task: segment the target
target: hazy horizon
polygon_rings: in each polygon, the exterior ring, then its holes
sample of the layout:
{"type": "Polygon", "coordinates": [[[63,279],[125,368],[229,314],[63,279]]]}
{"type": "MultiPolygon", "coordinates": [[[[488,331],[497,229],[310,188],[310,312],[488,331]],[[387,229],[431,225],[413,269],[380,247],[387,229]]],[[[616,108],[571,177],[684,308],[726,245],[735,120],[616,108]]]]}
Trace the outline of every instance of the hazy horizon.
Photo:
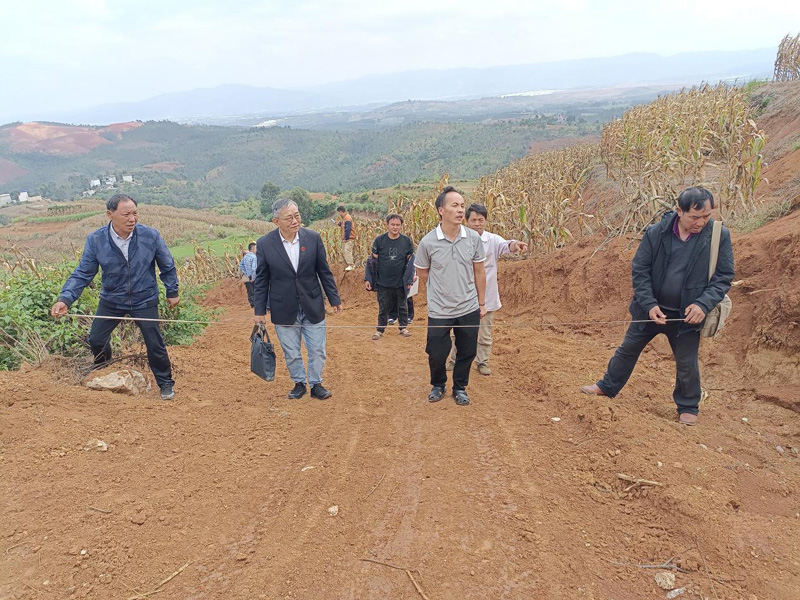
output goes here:
{"type": "Polygon", "coordinates": [[[297,90],[364,77],[426,69],[481,68],[647,53],[666,57],[687,52],[749,50],[777,47],[782,37],[800,27],[800,4],[754,7],[743,0],[714,0],[703,3],[678,0],[640,4],[627,1],[569,0],[558,3],[501,0],[491,3],[410,0],[402,4],[355,0],[331,4],[317,0],[299,1],[290,5],[271,1],[243,0],[233,11],[208,0],[162,2],[158,0],[76,0],[69,2],[34,0],[4,7],[5,39],[0,48],[0,76],[8,92],[0,96],[0,122],[26,120],[43,115],[113,103],[142,101],[163,94],[231,84],[297,90]]]}

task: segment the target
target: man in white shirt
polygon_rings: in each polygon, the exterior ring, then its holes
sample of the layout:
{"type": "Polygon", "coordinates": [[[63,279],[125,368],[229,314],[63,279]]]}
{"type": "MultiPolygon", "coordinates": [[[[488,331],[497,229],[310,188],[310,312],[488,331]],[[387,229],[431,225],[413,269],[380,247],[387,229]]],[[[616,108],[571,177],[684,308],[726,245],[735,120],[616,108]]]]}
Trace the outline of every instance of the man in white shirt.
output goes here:
{"type": "MultiPolygon", "coordinates": [[[[466,217],[468,227],[478,233],[482,241],[486,257],[485,265],[486,277],[486,286],[485,299],[487,314],[481,319],[478,337],[477,353],[475,363],[479,372],[483,375],[491,375],[489,360],[492,342],[492,328],[494,312],[501,308],[497,278],[497,267],[499,256],[510,253],[525,252],[529,249],[526,243],[514,240],[505,240],[502,236],[486,231],[485,228],[488,217],[488,212],[485,206],[474,202],[467,208],[466,217]]],[[[455,364],[455,350],[451,354],[447,367],[451,371],[455,364]]]]}

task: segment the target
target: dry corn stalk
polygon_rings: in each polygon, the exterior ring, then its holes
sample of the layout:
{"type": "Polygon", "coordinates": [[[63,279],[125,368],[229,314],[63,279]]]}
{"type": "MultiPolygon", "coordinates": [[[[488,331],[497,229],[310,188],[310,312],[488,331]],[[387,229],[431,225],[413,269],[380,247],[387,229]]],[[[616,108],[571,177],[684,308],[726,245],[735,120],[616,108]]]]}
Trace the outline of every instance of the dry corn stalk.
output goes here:
{"type": "Polygon", "coordinates": [[[774,81],[778,82],[793,81],[800,79],[800,32],[793,39],[788,33],[780,44],[776,58],[774,69],[774,81]]]}
{"type": "Polygon", "coordinates": [[[640,230],[661,211],[673,207],[680,190],[692,185],[703,185],[713,193],[723,216],[752,211],[756,203],[756,188],[761,178],[765,134],[750,117],[750,111],[746,96],[740,89],[721,85],[713,86],[706,85],[663,96],[649,104],[632,108],[619,119],[604,126],[601,144],[601,155],[609,177],[620,184],[628,209],[623,221],[616,229],[617,234],[640,230]]]}

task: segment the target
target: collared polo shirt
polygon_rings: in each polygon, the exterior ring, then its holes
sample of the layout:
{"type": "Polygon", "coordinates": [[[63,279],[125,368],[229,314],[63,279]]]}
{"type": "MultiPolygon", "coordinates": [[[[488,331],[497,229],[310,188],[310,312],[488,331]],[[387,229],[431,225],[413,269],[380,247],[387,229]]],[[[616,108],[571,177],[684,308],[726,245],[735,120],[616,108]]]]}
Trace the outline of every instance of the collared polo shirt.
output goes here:
{"type": "Polygon", "coordinates": [[[440,226],[425,235],[419,243],[415,257],[415,267],[429,270],[427,285],[428,315],[433,318],[455,318],[471,313],[479,309],[479,305],[472,264],[486,261],[486,256],[480,236],[474,231],[462,225],[454,241],[447,239],[440,226]]]}
{"type": "Polygon", "coordinates": [[[113,227],[110,221],[108,226],[110,231],[112,240],[122,253],[126,261],[128,261],[128,253],[130,242],[132,239],[133,231],[129,234],[127,238],[123,238],[117,234],[113,227]]]}

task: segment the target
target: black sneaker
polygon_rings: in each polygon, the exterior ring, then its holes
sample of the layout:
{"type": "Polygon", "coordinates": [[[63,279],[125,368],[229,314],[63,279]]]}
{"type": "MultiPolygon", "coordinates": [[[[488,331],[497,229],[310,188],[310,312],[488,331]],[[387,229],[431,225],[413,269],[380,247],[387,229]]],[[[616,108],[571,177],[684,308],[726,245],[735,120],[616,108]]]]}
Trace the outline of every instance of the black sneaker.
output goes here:
{"type": "Polygon", "coordinates": [[[453,390],[453,396],[457,405],[463,405],[461,406],[469,405],[470,401],[465,390],[453,390]]]}
{"type": "Polygon", "coordinates": [[[288,394],[288,399],[297,399],[302,398],[305,394],[307,390],[306,385],[301,382],[297,382],[294,387],[288,394]]]}
{"type": "Polygon", "coordinates": [[[311,389],[311,396],[315,398],[320,400],[324,400],[332,396],[332,393],[324,387],[319,383],[313,385],[311,389]]]}
{"type": "Polygon", "coordinates": [[[166,385],[161,388],[161,400],[172,400],[175,396],[174,390],[172,385],[166,385]]]}
{"type": "Polygon", "coordinates": [[[445,392],[445,387],[433,386],[428,396],[428,402],[437,402],[441,400],[445,392]]]}
{"type": "Polygon", "coordinates": [[[397,323],[397,319],[395,318],[391,318],[387,320],[387,324],[390,325],[396,324],[397,323]]]}

